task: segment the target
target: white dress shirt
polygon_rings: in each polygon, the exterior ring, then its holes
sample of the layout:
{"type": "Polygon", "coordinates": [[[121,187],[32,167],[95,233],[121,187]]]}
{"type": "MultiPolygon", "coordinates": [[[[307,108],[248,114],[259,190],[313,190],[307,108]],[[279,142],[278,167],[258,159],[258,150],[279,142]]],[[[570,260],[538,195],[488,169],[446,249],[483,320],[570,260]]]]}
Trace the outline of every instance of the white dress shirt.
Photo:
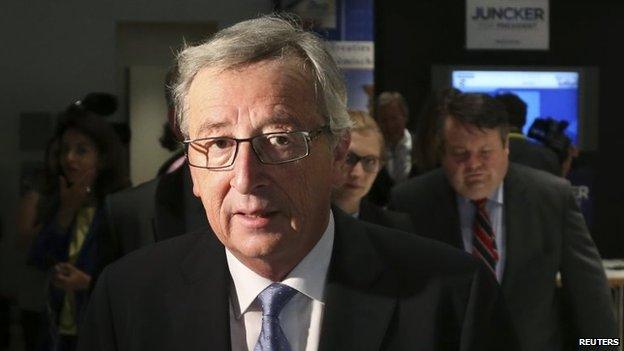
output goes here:
{"type": "MultiPolygon", "coordinates": [[[[505,262],[505,247],[506,237],[504,221],[503,183],[489,196],[485,206],[494,232],[499,258],[496,268],[496,276],[499,283],[502,282],[505,262]]],[[[460,221],[460,225],[464,247],[465,251],[472,254],[473,246],[473,224],[476,214],[476,209],[471,200],[463,197],[458,194],[456,196],[458,206],[460,221]]]]}
{"type": "Polygon", "coordinates": [[[386,162],[385,166],[392,179],[397,183],[407,179],[411,170],[412,164],[412,137],[409,131],[405,128],[404,135],[394,148],[386,147],[386,162]]]}
{"type": "MultiPolygon", "coordinates": [[[[286,277],[281,283],[296,289],[298,293],[285,305],[279,316],[281,327],[293,351],[316,351],[318,348],[325,303],[324,296],[325,283],[332,252],[334,237],[334,222],[333,215],[330,210],[329,222],[321,238],[313,248],[286,277]]],[[[262,323],[262,308],[256,300],[257,295],[274,282],[257,274],[240,262],[230,251],[226,249],[226,257],[233,284],[230,297],[230,324],[232,351],[253,351],[260,334],[262,323]]]]}

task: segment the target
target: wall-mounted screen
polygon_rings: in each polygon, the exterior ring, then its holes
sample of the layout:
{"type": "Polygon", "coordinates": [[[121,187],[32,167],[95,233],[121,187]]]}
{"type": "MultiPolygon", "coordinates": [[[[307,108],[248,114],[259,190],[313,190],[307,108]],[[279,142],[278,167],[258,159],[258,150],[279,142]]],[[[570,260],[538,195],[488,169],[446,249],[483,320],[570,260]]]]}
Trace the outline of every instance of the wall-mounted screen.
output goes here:
{"type": "Polygon", "coordinates": [[[565,132],[576,145],[578,141],[578,125],[579,73],[571,71],[542,71],[538,72],[516,71],[491,71],[469,70],[454,70],[452,74],[452,86],[464,92],[477,92],[486,93],[494,96],[505,93],[513,93],[522,99],[527,105],[527,121],[522,132],[527,133],[535,118],[551,117],[556,120],[566,120],[569,124],[565,132]]]}
{"type": "Polygon", "coordinates": [[[518,95],[527,105],[527,121],[523,130],[526,135],[535,118],[543,118],[550,117],[559,121],[564,120],[569,123],[566,133],[573,143],[589,150],[595,150],[597,146],[597,101],[598,77],[596,68],[566,67],[547,68],[535,67],[458,66],[434,66],[432,70],[432,88],[437,89],[453,87],[465,92],[475,92],[486,93],[494,96],[503,93],[512,93],[518,95]]]}

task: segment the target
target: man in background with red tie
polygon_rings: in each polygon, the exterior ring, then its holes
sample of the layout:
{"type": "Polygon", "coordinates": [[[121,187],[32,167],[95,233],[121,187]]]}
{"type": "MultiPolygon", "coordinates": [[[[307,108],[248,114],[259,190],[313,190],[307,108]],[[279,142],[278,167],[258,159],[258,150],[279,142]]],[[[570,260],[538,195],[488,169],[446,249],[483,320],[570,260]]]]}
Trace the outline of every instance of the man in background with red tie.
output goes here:
{"type": "Polygon", "coordinates": [[[542,351],[563,350],[565,334],[578,346],[578,338],[617,338],[613,307],[600,257],[575,202],[569,184],[564,180],[547,173],[508,162],[509,151],[507,114],[502,104],[488,95],[464,93],[452,97],[441,106],[437,129],[441,146],[442,168],[407,181],[393,189],[389,208],[411,213],[416,232],[463,249],[480,260],[497,279],[500,284],[523,350],[542,351]],[[561,273],[561,292],[557,291],[556,274],[561,273]],[[561,319],[561,312],[568,318],[561,319]]]}

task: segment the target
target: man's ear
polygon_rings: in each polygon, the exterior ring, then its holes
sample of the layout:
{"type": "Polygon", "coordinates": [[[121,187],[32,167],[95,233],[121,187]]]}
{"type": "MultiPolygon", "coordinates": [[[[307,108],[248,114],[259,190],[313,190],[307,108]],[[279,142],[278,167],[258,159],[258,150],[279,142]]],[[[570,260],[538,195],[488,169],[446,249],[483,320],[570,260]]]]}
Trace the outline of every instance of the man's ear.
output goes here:
{"type": "Polygon", "coordinates": [[[191,177],[192,183],[192,188],[194,196],[200,199],[201,199],[201,192],[198,185],[198,182],[195,181],[195,173],[194,175],[195,170],[194,167],[192,167],[187,164],[186,166],[190,168],[191,177]]]}

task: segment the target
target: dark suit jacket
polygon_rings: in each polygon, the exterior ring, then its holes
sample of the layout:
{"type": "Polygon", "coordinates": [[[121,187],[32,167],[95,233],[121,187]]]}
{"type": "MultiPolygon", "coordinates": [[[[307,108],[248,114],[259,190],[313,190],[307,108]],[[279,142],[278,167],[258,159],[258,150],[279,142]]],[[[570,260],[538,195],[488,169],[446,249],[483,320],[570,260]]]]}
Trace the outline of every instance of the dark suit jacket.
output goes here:
{"type": "MultiPolygon", "coordinates": [[[[562,324],[559,319],[561,305],[572,318],[576,336],[584,338],[617,337],[613,307],[599,255],[576,205],[569,185],[561,178],[523,166],[511,163],[504,181],[504,216],[506,231],[506,263],[503,274],[502,289],[524,351],[556,351],[562,349],[562,324]],[[557,293],[555,277],[560,271],[562,279],[561,297],[557,293]]],[[[392,191],[390,207],[411,214],[417,232],[459,248],[463,248],[455,195],[441,168],[400,185],[392,191]]]]}
{"type": "Polygon", "coordinates": [[[145,245],[172,237],[181,233],[193,231],[209,227],[201,201],[192,194],[192,182],[187,164],[174,171],[135,187],[108,196],[105,201],[106,217],[109,230],[108,241],[102,246],[110,248],[112,260],[116,259],[145,245]]]}
{"type": "Polygon", "coordinates": [[[544,146],[532,142],[522,135],[518,135],[517,138],[510,134],[509,143],[509,160],[513,162],[525,165],[530,167],[548,172],[556,176],[561,176],[562,171],[562,167],[555,152],[544,146]]]}
{"type": "MultiPolygon", "coordinates": [[[[514,338],[499,290],[494,280],[479,263],[463,252],[430,240],[358,221],[339,211],[334,211],[335,237],[325,293],[326,301],[319,350],[515,350],[514,338]]],[[[230,350],[229,311],[229,292],[231,281],[222,244],[212,235],[197,233],[178,237],[140,249],[106,268],[93,294],[79,340],[78,350],[230,350]]]]}
{"type": "Polygon", "coordinates": [[[357,218],[364,221],[386,227],[404,231],[407,232],[414,232],[414,226],[412,225],[410,216],[406,214],[385,209],[372,203],[364,198],[360,204],[359,212],[357,218]]]}

